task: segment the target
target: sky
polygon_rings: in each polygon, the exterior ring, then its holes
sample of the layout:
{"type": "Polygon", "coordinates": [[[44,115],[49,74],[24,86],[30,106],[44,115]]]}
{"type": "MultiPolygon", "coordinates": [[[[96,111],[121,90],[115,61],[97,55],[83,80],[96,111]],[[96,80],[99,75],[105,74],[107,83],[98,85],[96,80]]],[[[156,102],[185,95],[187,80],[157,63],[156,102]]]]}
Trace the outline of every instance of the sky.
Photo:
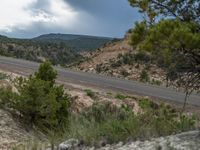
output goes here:
{"type": "Polygon", "coordinates": [[[0,34],[5,35],[10,37],[21,38],[30,38],[38,36],[44,34],[52,33],[75,34],[94,35],[98,36],[113,37],[119,38],[124,36],[125,32],[133,26],[135,21],[140,20],[141,16],[136,10],[129,5],[128,0],[0,0],[0,34]]]}

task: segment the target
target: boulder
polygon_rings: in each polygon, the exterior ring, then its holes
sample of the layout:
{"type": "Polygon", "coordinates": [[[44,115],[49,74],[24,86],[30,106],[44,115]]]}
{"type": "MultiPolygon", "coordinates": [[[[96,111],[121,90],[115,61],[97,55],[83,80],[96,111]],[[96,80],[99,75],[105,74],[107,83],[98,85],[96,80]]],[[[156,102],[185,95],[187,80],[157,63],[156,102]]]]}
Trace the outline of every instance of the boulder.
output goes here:
{"type": "Polygon", "coordinates": [[[79,142],[80,144],[79,140],[75,139],[70,139],[60,144],[59,145],[58,149],[61,150],[67,150],[74,149],[78,147],[79,147],[79,142]]]}

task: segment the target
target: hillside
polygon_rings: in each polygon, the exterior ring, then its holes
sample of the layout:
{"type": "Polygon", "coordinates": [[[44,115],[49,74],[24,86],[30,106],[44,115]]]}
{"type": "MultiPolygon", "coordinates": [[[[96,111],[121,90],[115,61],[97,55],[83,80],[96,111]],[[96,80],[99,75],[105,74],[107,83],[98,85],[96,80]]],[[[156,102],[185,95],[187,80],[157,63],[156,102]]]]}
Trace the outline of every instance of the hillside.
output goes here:
{"type": "Polygon", "coordinates": [[[77,70],[81,70],[85,72],[89,72],[102,74],[106,75],[111,76],[133,80],[147,82],[154,84],[165,84],[165,73],[162,69],[158,67],[153,63],[151,61],[151,56],[148,54],[141,52],[136,51],[138,50],[133,49],[131,45],[129,44],[130,38],[130,33],[127,33],[124,38],[124,39],[111,42],[105,45],[105,46],[90,53],[85,53],[85,55],[84,55],[87,59],[81,63],[72,67],[73,69],[77,70]]]}
{"type": "Polygon", "coordinates": [[[15,39],[2,36],[0,38],[0,55],[5,56],[18,58],[23,59],[40,62],[45,60],[46,59],[50,60],[53,64],[59,64],[64,65],[69,64],[73,62],[79,61],[82,57],[78,53],[74,52],[72,48],[69,47],[65,44],[56,43],[44,42],[38,42],[30,40],[24,39],[15,39]]]}
{"type": "Polygon", "coordinates": [[[102,45],[111,40],[110,38],[104,38],[88,36],[75,35],[55,34],[50,34],[48,35],[43,35],[33,39],[19,39],[9,38],[5,36],[0,36],[0,55],[19,58],[34,61],[40,62],[46,60],[46,59],[50,60],[53,64],[58,65],[58,64],[63,65],[68,65],[72,63],[80,61],[83,57],[79,53],[82,52],[90,50],[95,49],[102,46],[102,45]]]}
{"type": "Polygon", "coordinates": [[[32,39],[35,41],[43,42],[47,42],[60,43],[60,42],[64,43],[78,52],[87,51],[93,50],[98,48],[102,46],[106,43],[112,41],[112,38],[102,37],[93,36],[83,35],[64,34],[63,34],[46,34],[32,39]]]}
{"type": "MultiPolygon", "coordinates": [[[[96,87],[85,86],[67,83],[63,90],[70,95],[71,99],[70,112],[73,117],[68,120],[70,123],[69,132],[67,131],[62,134],[66,135],[59,139],[55,134],[56,145],[58,149],[67,149],[71,150],[76,149],[93,149],[106,150],[123,149],[127,150],[136,148],[141,149],[149,149],[150,146],[153,149],[159,149],[156,147],[160,147],[164,149],[173,148],[177,149],[177,145],[180,145],[186,149],[191,146],[198,147],[199,145],[199,138],[196,138],[199,133],[198,131],[193,131],[175,135],[174,134],[182,131],[195,130],[194,122],[198,123],[193,117],[193,112],[195,113],[195,107],[188,108],[188,113],[185,113],[184,118],[184,125],[180,127],[178,118],[179,111],[179,107],[169,103],[163,104],[156,100],[151,100],[145,97],[124,93],[117,93],[116,91],[104,89],[100,89],[96,87]],[[107,135],[103,137],[100,135],[107,135]],[[172,136],[166,136],[172,134],[172,136]]],[[[8,107],[10,101],[5,103],[5,87],[9,87],[16,93],[17,89],[12,81],[19,75],[3,71],[0,70],[0,119],[1,117],[0,126],[0,150],[11,149],[19,150],[24,149],[38,149],[45,150],[50,149],[49,136],[47,133],[43,133],[40,129],[35,127],[31,128],[25,121],[18,117],[19,113],[17,113],[8,107]]]]}

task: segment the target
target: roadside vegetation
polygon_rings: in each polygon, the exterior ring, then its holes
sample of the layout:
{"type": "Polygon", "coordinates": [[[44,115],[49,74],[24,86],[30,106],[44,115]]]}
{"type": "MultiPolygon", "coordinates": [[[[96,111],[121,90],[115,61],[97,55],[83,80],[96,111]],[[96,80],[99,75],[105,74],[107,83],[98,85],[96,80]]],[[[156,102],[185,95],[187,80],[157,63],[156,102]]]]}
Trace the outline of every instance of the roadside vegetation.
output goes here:
{"type": "Polygon", "coordinates": [[[93,99],[96,99],[97,97],[95,92],[90,89],[86,89],[84,90],[86,93],[86,95],[93,99]]]}
{"type": "Polygon", "coordinates": [[[4,79],[8,78],[8,75],[4,73],[0,73],[0,80],[4,80],[4,79]]]}
{"type": "Polygon", "coordinates": [[[30,40],[14,39],[1,36],[0,37],[1,44],[0,47],[0,55],[4,56],[17,58],[22,59],[39,62],[43,62],[43,61],[47,60],[51,61],[52,64],[57,65],[61,65],[63,66],[78,62],[82,60],[82,56],[76,52],[75,52],[73,48],[70,47],[66,44],[62,42],[55,42],[57,43],[49,42],[43,42],[30,40]]]}
{"type": "Polygon", "coordinates": [[[128,97],[124,95],[118,93],[115,97],[115,98],[120,100],[124,100],[128,97]]]}
{"type": "Polygon", "coordinates": [[[27,78],[18,77],[13,81],[14,87],[18,90],[13,92],[12,87],[5,87],[0,89],[0,107],[7,110],[11,111],[14,116],[18,116],[23,123],[25,128],[30,129],[35,129],[39,131],[44,133],[49,139],[51,143],[54,143],[54,137],[58,138],[61,134],[64,129],[66,129],[69,121],[68,119],[69,113],[70,103],[71,97],[64,92],[63,86],[57,85],[56,86],[55,81],[57,74],[49,62],[46,62],[40,65],[39,71],[27,78]]]}
{"type": "Polygon", "coordinates": [[[101,144],[109,144],[116,143],[120,141],[127,142],[131,140],[142,140],[149,139],[153,137],[165,136],[189,130],[194,128],[195,124],[195,117],[188,117],[184,115],[180,115],[177,111],[173,109],[169,106],[163,104],[159,105],[154,103],[147,99],[141,99],[139,102],[142,112],[136,115],[129,107],[124,105],[120,107],[116,107],[111,103],[107,103],[103,104],[99,103],[95,103],[91,108],[84,110],[79,114],[72,114],[69,131],[66,134],[68,138],[72,138],[71,137],[83,140],[86,144],[91,145],[102,146],[104,145],[99,145],[100,140],[105,142],[101,144]]]}
{"type": "Polygon", "coordinates": [[[200,62],[200,18],[199,20],[200,12],[199,13],[200,6],[198,0],[187,1],[189,0],[176,1],[170,0],[155,0],[151,1],[147,0],[129,0],[130,4],[134,7],[138,9],[145,17],[141,22],[137,22],[134,28],[131,32],[131,43],[133,47],[139,51],[144,51],[149,53],[153,59],[154,63],[165,70],[166,74],[166,79],[174,86],[178,88],[184,88],[186,95],[183,109],[184,109],[188,98],[191,93],[196,92],[200,92],[200,70],[199,66],[200,62]]]}
{"type": "Polygon", "coordinates": [[[103,73],[107,72],[111,73],[111,77],[113,75],[110,70],[114,70],[114,71],[118,76],[129,79],[129,77],[133,75],[131,72],[131,68],[137,70],[140,70],[137,72],[138,71],[135,72],[135,76],[140,76],[138,77],[137,77],[140,82],[146,83],[154,85],[163,85],[166,79],[163,76],[161,79],[158,79],[151,77],[153,76],[151,68],[152,67],[157,66],[155,67],[159,68],[156,63],[155,59],[152,56],[152,55],[147,52],[143,51],[139,51],[135,53],[133,53],[129,52],[124,54],[119,54],[117,58],[115,59],[110,60],[109,63],[103,64],[97,64],[95,69],[97,73],[103,73]],[[162,80],[162,78],[163,78],[165,79],[162,80]]]}
{"type": "MultiPolygon", "coordinates": [[[[14,82],[14,86],[18,89],[14,92],[11,88],[0,88],[0,108],[11,111],[16,116],[17,114],[26,128],[33,128],[45,134],[47,138],[52,145],[53,150],[55,145],[64,140],[71,138],[76,138],[82,141],[87,145],[101,146],[104,144],[109,144],[116,143],[120,141],[141,140],[178,133],[184,131],[190,130],[195,128],[196,118],[193,116],[188,116],[183,114],[167,105],[161,104],[157,104],[147,99],[140,99],[138,103],[141,110],[138,114],[134,112],[129,105],[124,104],[120,106],[113,105],[112,102],[106,102],[102,103],[97,101],[90,107],[84,109],[78,113],[71,110],[71,103],[73,99],[70,95],[66,94],[63,87],[55,84],[55,80],[57,75],[56,71],[52,68],[50,62],[44,62],[40,67],[38,71],[33,75],[27,78],[17,78],[14,82]],[[105,141],[100,145],[98,143],[102,141],[105,141]]],[[[91,90],[85,90],[86,94],[92,98],[96,97],[94,92],[91,90]]],[[[114,97],[120,100],[124,100],[128,97],[122,94],[118,94],[114,97]]]]}
{"type": "MultiPolygon", "coordinates": [[[[73,100],[71,96],[64,92],[64,87],[56,84],[55,82],[57,74],[49,62],[43,63],[35,74],[26,78],[19,77],[14,81],[14,85],[17,91],[13,91],[10,87],[0,89],[0,108],[10,110],[13,114],[18,116],[28,128],[36,128],[47,136],[53,150],[55,144],[58,144],[60,140],[72,138],[77,138],[87,145],[102,146],[122,141],[127,142],[133,140],[143,140],[161,136],[169,135],[194,129],[198,119],[194,116],[185,114],[184,111],[188,96],[195,91],[199,92],[200,88],[200,22],[199,18],[200,14],[199,10],[200,6],[198,0],[189,1],[185,0],[174,2],[174,0],[129,0],[130,4],[135,7],[146,16],[145,20],[137,23],[131,33],[131,45],[140,52],[137,54],[130,54],[120,55],[117,62],[114,62],[111,66],[116,68],[124,64],[144,63],[148,69],[148,63],[155,63],[167,72],[167,80],[178,88],[184,88],[186,95],[182,112],[164,104],[158,104],[147,99],[139,99],[138,103],[140,110],[137,114],[126,104],[118,106],[108,102],[104,103],[95,102],[91,107],[83,109],[81,112],[77,113],[72,110],[70,105],[73,100]],[[163,16],[167,19],[159,19],[163,16]]],[[[155,84],[160,84],[160,82],[155,80],[150,81],[147,71],[143,70],[140,75],[141,82],[152,82],[155,84]]],[[[85,90],[88,97],[95,98],[95,93],[90,90],[85,90]]],[[[103,69],[108,70],[109,68],[98,65],[95,70],[99,73],[103,69]]],[[[118,93],[115,98],[124,101],[127,97],[118,93]]],[[[126,76],[128,72],[122,71],[121,73],[126,76]]],[[[18,53],[20,58],[24,53],[18,53]]],[[[8,49],[12,49],[11,45],[8,49]]],[[[29,57],[31,53],[26,56],[29,57]]]]}

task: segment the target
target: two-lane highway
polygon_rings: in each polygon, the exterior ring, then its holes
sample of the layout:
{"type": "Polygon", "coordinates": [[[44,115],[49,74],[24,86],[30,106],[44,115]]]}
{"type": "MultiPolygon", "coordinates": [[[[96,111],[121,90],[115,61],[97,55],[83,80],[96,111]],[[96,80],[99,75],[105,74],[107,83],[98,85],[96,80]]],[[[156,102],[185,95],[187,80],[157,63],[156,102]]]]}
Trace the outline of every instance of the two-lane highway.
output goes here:
{"type": "MultiPolygon", "coordinates": [[[[103,76],[95,74],[80,72],[70,70],[61,68],[59,67],[55,67],[55,68],[58,72],[58,80],[62,82],[63,81],[69,81],[81,84],[82,83],[99,87],[100,88],[106,88],[115,89],[121,91],[125,91],[142,95],[153,97],[160,99],[169,100],[171,101],[183,103],[184,97],[184,93],[178,92],[172,89],[167,88],[158,86],[149,85],[137,82],[120,79],[108,77],[103,76]]],[[[4,69],[14,73],[17,73],[23,75],[27,75],[32,73],[38,69],[39,64],[34,62],[5,57],[0,56],[0,69],[4,69]]],[[[194,94],[189,97],[188,103],[192,105],[200,106],[200,95],[196,94],[194,94]]]]}

